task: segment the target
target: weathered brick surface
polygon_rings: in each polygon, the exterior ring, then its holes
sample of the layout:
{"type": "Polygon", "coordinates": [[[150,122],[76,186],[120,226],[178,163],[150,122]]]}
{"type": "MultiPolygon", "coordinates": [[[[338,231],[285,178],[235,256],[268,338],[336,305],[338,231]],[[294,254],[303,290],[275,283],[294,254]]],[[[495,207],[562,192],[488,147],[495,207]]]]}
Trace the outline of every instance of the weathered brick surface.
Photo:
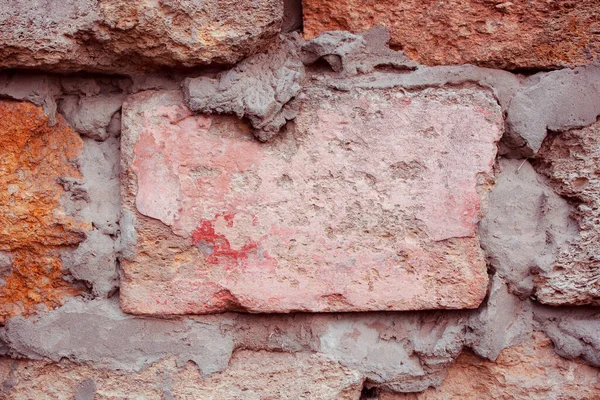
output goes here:
{"type": "Polygon", "coordinates": [[[589,304],[600,305],[600,255],[599,251],[600,235],[600,180],[598,176],[600,161],[600,122],[596,122],[585,128],[572,130],[559,134],[554,134],[547,138],[537,158],[538,171],[544,174],[549,178],[554,189],[561,195],[572,200],[576,206],[574,216],[579,228],[579,237],[568,243],[564,243],[551,269],[537,279],[536,296],[540,302],[552,305],[574,305],[589,304]]]}
{"type": "Polygon", "coordinates": [[[490,67],[514,69],[527,68],[539,69],[588,64],[600,54],[600,4],[595,0],[568,1],[552,0],[517,1],[509,2],[476,0],[422,1],[418,0],[386,1],[371,0],[365,1],[305,0],[303,4],[304,16],[304,32],[307,37],[313,37],[326,30],[346,30],[357,32],[379,25],[387,26],[392,34],[391,44],[402,49],[413,59],[428,65],[457,64],[470,63],[490,67]]]}
{"type": "Polygon", "coordinates": [[[82,140],[60,117],[56,126],[50,127],[42,109],[31,104],[0,100],[0,250],[3,254],[5,268],[4,285],[0,286],[0,323],[13,315],[28,314],[45,307],[52,308],[61,304],[66,296],[75,294],[77,290],[64,280],[60,251],[65,246],[74,246],[85,238],[84,232],[90,226],[69,216],[61,206],[61,196],[66,195],[60,180],[77,179],[81,177],[75,161],[82,151],[82,140]]]}
{"type": "Polygon", "coordinates": [[[50,70],[75,72],[81,70],[110,72],[120,74],[126,71],[155,69],[162,66],[179,67],[190,67],[215,63],[233,64],[250,55],[263,50],[280,31],[283,17],[283,2],[279,0],[258,0],[248,1],[226,0],[164,0],[153,2],[138,0],[46,0],[39,2],[6,2],[0,10],[0,68],[37,68],[50,70]]]}
{"type": "Polygon", "coordinates": [[[516,399],[520,400],[539,399],[574,399],[583,400],[600,398],[600,377],[597,369],[583,364],[578,360],[566,360],[553,353],[550,340],[542,333],[536,333],[522,344],[504,349],[494,362],[480,359],[471,353],[465,351],[450,369],[441,387],[428,389],[422,393],[400,394],[383,393],[379,398],[383,400],[437,400],[464,399],[468,400],[491,399],[516,399]]]}
{"type": "Polygon", "coordinates": [[[74,363],[51,364],[39,361],[19,361],[0,358],[0,379],[9,383],[0,389],[0,395],[4,394],[6,400],[37,399],[43,400],[64,399],[88,400],[95,399],[196,399],[249,400],[282,399],[356,400],[360,395],[363,377],[357,372],[346,368],[320,354],[274,352],[242,350],[234,355],[227,370],[204,377],[192,363],[180,366],[173,360],[164,360],[141,372],[133,373],[118,371],[108,371],[74,363]]]}
{"type": "Polygon", "coordinates": [[[261,144],[251,137],[246,126],[232,118],[193,115],[183,104],[178,92],[143,93],[132,97],[124,105],[122,146],[124,179],[122,192],[124,208],[133,216],[137,240],[125,262],[120,304],[128,312],[144,314],[176,314],[217,312],[235,309],[257,312],[393,310],[478,307],[487,289],[486,266],[475,231],[481,211],[481,201],[487,189],[502,125],[500,108],[486,92],[477,90],[429,90],[406,95],[399,91],[353,91],[346,94],[310,87],[293,130],[269,144],[261,144]]]}

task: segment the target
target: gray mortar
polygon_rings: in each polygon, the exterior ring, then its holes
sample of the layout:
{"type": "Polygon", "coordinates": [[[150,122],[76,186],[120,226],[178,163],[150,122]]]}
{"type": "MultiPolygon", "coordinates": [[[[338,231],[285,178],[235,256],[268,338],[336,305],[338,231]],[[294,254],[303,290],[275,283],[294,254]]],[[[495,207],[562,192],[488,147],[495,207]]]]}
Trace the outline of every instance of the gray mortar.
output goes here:
{"type": "Polygon", "coordinates": [[[135,219],[135,215],[130,211],[124,208],[121,213],[120,226],[120,236],[118,244],[118,253],[122,259],[133,260],[135,259],[135,248],[137,241],[137,232],[135,229],[136,224],[135,219]]]}
{"type": "Polygon", "coordinates": [[[100,86],[96,80],[83,77],[69,76],[60,78],[60,82],[61,88],[63,93],[67,94],[78,95],[82,95],[88,97],[95,96],[100,94],[102,90],[100,86]]]}
{"type": "Polygon", "coordinates": [[[7,323],[4,336],[14,355],[36,360],[47,359],[57,362],[64,358],[77,362],[93,362],[96,367],[134,371],[140,371],[162,358],[175,356],[180,367],[190,360],[196,363],[203,376],[226,368],[233,349],[233,340],[222,333],[218,325],[189,319],[177,320],[163,320],[139,318],[127,315],[120,311],[117,299],[87,302],[81,299],[71,299],[61,308],[29,319],[14,317],[7,323]]]}
{"type": "Polygon", "coordinates": [[[435,313],[396,313],[392,315],[381,313],[373,315],[347,316],[330,321],[319,338],[318,350],[345,366],[362,372],[371,383],[393,391],[406,392],[422,391],[431,386],[436,387],[441,384],[446,369],[462,349],[464,341],[464,328],[467,319],[461,312],[435,313]]]}
{"type": "Polygon", "coordinates": [[[99,141],[103,141],[107,139],[112,135],[120,133],[120,127],[113,123],[111,128],[111,123],[115,115],[117,115],[124,100],[124,94],[113,94],[109,95],[85,96],[67,96],[60,101],[59,106],[59,112],[63,115],[70,126],[82,135],[99,141]]]}
{"type": "Polygon", "coordinates": [[[597,170],[600,163],[600,120],[585,128],[572,130],[559,134],[553,134],[547,137],[535,161],[536,171],[549,179],[549,183],[556,192],[568,199],[574,205],[575,211],[573,217],[577,222],[579,230],[579,240],[562,249],[553,266],[553,271],[544,277],[548,279],[539,283],[536,292],[536,297],[539,302],[550,305],[580,305],[585,304],[600,305],[600,220],[600,175],[597,170]]]}
{"type": "Polygon", "coordinates": [[[6,282],[6,277],[8,277],[12,272],[12,258],[10,254],[4,252],[0,252],[0,286],[4,286],[6,282]]]}
{"type": "Polygon", "coordinates": [[[119,137],[121,132],[121,111],[119,110],[113,114],[107,127],[106,128],[107,134],[108,132],[109,137],[119,137]]]}
{"type": "Polygon", "coordinates": [[[74,95],[87,97],[91,97],[99,95],[114,95],[124,93],[130,93],[133,86],[133,79],[128,76],[117,76],[109,75],[92,74],[88,75],[69,75],[67,76],[57,75],[60,81],[63,95],[74,95]]]}
{"type": "Polygon", "coordinates": [[[466,345],[485,358],[494,359],[502,349],[517,344],[531,333],[534,315],[536,329],[545,332],[554,342],[560,355],[571,358],[581,357],[595,366],[600,359],[600,344],[596,334],[600,320],[597,309],[558,309],[533,305],[529,301],[521,302],[507,290],[505,283],[498,277],[493,277],[491,292],[486,304],[477,311],[435,311],[376,313],[273,315],[225,314],[163,320],[130,316],[121,312],[116,299],[88,301],[73,298],[62,308],[30,318],[15,317],[9,321],[2,335],[12,356],[58,361],[63,357],[75,362],[92,363],[94,367],[138,371],[163,358],[175,357],[181,366],[188,360],[195,362],[204,375],[225,369],[235,349],[245,349],[292,352],[319,352],[347,367],[360,372],[371,385],[398,392],[413,392],[440,385],[450,365],[466,345]]]}
{"type": "Polygon", "coordinates": [[[78,132],[93,138],[106,141],[102,144],[85,138],[83,154],[79,162],[84,180],[64,179],[60,180],[68,195],[62,197],[62,204],[69,215],[78,215],[93,223],[92,231],[88,233],[86,240],[73,250],[65,250],[62,256],[64,268],[69,269],[74,278],[88,282],[94,295],[107,297],[118,287],[117,254],[114,242],[119,233],[118,222],[120,212],[119,193],[119,141],[116,137],[120,132],[120,114],[119,110],[124,99],[123,90],[131,86],[131,81],[125,78],[100,77],[96,78],[72,77],[60,77],[52,75],[20,72],[16,73],[0,73],[0,96],[27,101],[43,106],[50,119],[51,124],[55,123],[56,99],[62,99],[61,110],[65,115],[67,122],[78,132]]]}
{"type": "Polygon", "coordinates": [[[505,141],[513,149],[510,154],[514,157],[529,157],[535,154],[539,150],[548,131],[562,132],[570,129],[583,127],[594,122],[600,114],[600,61],[593,64],[572,69],[566,69],[539,74],[531,79],[531,85],[515,95],[508,110],[506,121],[507,125],[507,135],[505,141]]]}
{"type": "Polygon", "coordinates": [[[479,224],[479,232],[481,245],[485,252],[490,266],[507,282],[512,292],[524,299],[533,293],[535,275],[551,271],[559,251],[564,244],[578,240],[579,232],[576,222],[570,217],[574,209],[564,199],[560,197],[548,186],[543,177],[537,174],[529,162],[516,160],[500,159],[496,185],[488,196],[488,212],[479,224]]]}
{"type": "Polygon", "coordinates": [[[421,89],[431,87],[456,86],[470,83],[491,89],[503,111],[506,112],[514,95],[519,91],[522,85],[522,78],[516,75],[506,71],[483,68],[470,65],[463,65],[459,66],[438,66],[434,67],[420,66],[414,71],[401,73],[375,71],[371,74],[352,77],[334,76],[328,76],[321,78],[327,86],[337,90],[349,90],[353,88],[376,89],[384,89],[396,87],[401,87],[407,89],[421,89]]]}
{"type": "Polygon", "coordinates": [[[63,253],[62,256],[63,267],[67,268],[72,276],[76,279],[87,282],[91,287],[92,294],[96,296],[109,297],[119,285],[119,276],[117,266],[116,252],[114,239],[107,235],[100,233],[97,229],[93,229],[87,236],[85,240],[74,250],[63,253]]]}
{"type": "Polygon", "coordinates": [[[178,90],[181,86],[181,82],[184,78],[177,75],[175,76],[166,76],[158,74],[148,74],[144,75],[132,75],[131,78],[133,83],[129,90],[130,93],[136,93],[147,90],[178,90]]]}
{"type": "Polygon", "coordinates": [[[495,361],[502,349],[518,344],[530,336],[533,330],[531,305],[528,299],[523,301],[511,294],[504,280],[497,273],[492,279],[489,296],[491,300],[481,306],[479,310],[470,316],[466,338],[467,344],[478,356],[495,361]]]}
{"type": "Polygon", "coordinates": [[[563,307],[559,308],[540,305],[536,305],[534,309],[534,317],[539,329],[548,335],[554,344],[555,352],[561,356],[570,359],[575,359],[580,357],[589,364],[600,368],[600,309],[592,307],[563,307]]]}
{"type": "Polygon", "coordinates": [[[372,382],[396,391],[418,391],[440,384],[446,368],[461,351],[466,319],[461,312],[445,313],[393,313],[351,314],[340,317],[324,315],[281,316],[219,315],[167,320],[134,317],[121,313],[116,300],[88,301],[73,299],[61,308],[29,319],[15,317],[8,322],[3,336],[14,356],[57,361],[64,357],[75,362],[93,362],[94,367],[138,371],[163,358],[175,356],[181,366],[188,360],[194,361],[204,375],[225,369],[235,348],[268,349],[272,351],[318,351],[347,366],[361,372],[372,382]],[[351,334],[358,331],[360,335],[351,334]]]}
{"type": "Polygon", "coordinates": [[[81,171],[84,178],[81,187],[85,192],[85,197],[81,198],[70,205],[63,203],[68,212],[79,215],[84,219],[92,223],[92,231],[88,233],[86,238],[76,249],[64,252],[62,256],[63,266],[69,270],[74,278],[88,282],[92,288],[92,295],[107,297],[118,287],[119,283],[117,264],[117,250],[115,240],[119,234],[120,203],[119,188],[119,140],[114,137],[100,143],[90,139],[84,139],[83,153],[79,161],[81,171]]]}
{"type": "Polygon", "coordinates": [[[50,125],[54,125],[56,122],[55,118],[57,110],[57,106],[55,98],[62,92],[58,78],[52,75],[21,72],[0,72],[0,97],[5,97],[16,100],[27,101],[39,106],[43,106],[44,111],[50,120],[50,125]]]}
{"type": "Polygon", "coordinates": [[[8,323],[2,336],[13,356],[59,361],[63,357],[73,361],[94,363],[94,367],[138,371],[163,358],[174,356],[181,364],[193,360],[204,375],[225,369],[234,350],[243,349],[295,352],[319,352],[347,367],[359,371],[372,384],[392,391],[413,392],[440,385],[450,364],[460,353],[466,344],[485,357],[494,358],[504,347],[518,343],[531,329],[531,313],[526,302],[523,307],[512,307],[515,301],[502,285],[498,284],[492,291],[485,308],[470,311],[377,312],[373,313],[273,315],[223,314],[165,320],[130,316],[121,312],[116,299],[88,301],[73,298],[62,308],[30,318],[14,317],[8,323]]]}
{"type": "Polygon", "coordinates": [[[252,56],[241,62],[232,69],[220,74],[215,78],[208,77],[190,78],[183,80],[183,90],[186,103],[191,110],[203,113],[235,114],[239,118],[247,117],[255,130],[255,137],[264,142],[277,134],[287,121],[296,117],[297,113],[296,103],[292,101],[301,90],[300,84],[304,77],[304,67],[297,53],[299,36],[294,33],[282,37],[281,43],[275,48],[265,53],[252,56]]]}
{"type": "Polygon", "coordinates": [[[411,60],[401,51],[396,51],[389,49],[388,44],[391,35],[386,28],[379,26],[355,35],[345,31],[333,31],[325,32],[315,38],[303,44],[300,53],[301,59],[305,65],[310,65],[321,59],[325,60],[335,72],[339,72],[345,75],[367,74],[372,72],[378,67],[387,66],[402,70],[415,70],[419,64],[411,60]]]}
{"type": "Polygon", "coordinates": [[[220,74],[215,78],[206,76],[185,79],[182,85],[186,103],[191,110],[209,114],[213,113],[234,114],[239,118],[248,118],[255,131],[255,136],[262,141],[267,141],[277,134],[287,121],[296,118],[298,102],[294,101],[301,91],[301,84],[305,75],[304,64],[311,64],[322,58],[328,62],[335,71],[348,75],[373,72],[376,67],[385,65],[400,69],[414,69],[418,66],[401,52],[390,50],[387,46],[390,37],[388,31],[384,28],[377,27],[358,35],[340,31],[324,33],[311,41],[302,43],[297,33],[281,36],[281,41],[277,47],[265,53],[252,56],[240,63],[232,69],[220,74]]]}
{"type": "MultiPolygon", "coordinates": [[[[385,28],[377,27],[358,35],[340,31],[325,32],[316,38],[304,43],[295,33],[283,37],[278,46],[265,53],[252,56],[214,78],[208,75],[184,80],[183,89],[188,105],[192,110],[207,113],[228,113],[249,119],[259,140],[265,141],[277,134],[287,121],[295,118],[299,104],[294,99],[300,96],[304,70],[302,63],[311,64],[321,59],[328,62],[337,75],[321,75],[314,78],[325,80],[325,84],[340,90],[348,90],[352,87],[375,88],[401,87],[411,89],[473,83],[491,89],[506,115],[507,131],[503,139],[501,154],[514,158],[533,156],[537,151],[548,131],[562,131],[591,124],[600,114],[600,62],[578,68],[536,74],[527,78],[504,71],[476,67],[471,65],[426,67],[421,66],[407,58],[403,53],[388,48],[389,33],[385,28]],[[382,65],[405,71],[387,72],[375,71],[382,65]]],[[[101,93],[135,93],[142,90],[175,89],[183,77],[177,73],[167,76],[157,74],[112,78],[56,77],[52,75],[1,73],[0,78],[0,95],[41,105],[53,119],[56,108],[56,98],[61,92],[87,97],[97,96],[101,93]]],[[[96,118],[106,121],[107,117],[101,112],[79,116],[77,104],[82,102],[67,98],[65,102],[65,112],[75,128],[98,139],[102,139],[107,125],[98,128],[96,118]]],[[[83,104],[95,101],[88,98],[83,104]]]]}

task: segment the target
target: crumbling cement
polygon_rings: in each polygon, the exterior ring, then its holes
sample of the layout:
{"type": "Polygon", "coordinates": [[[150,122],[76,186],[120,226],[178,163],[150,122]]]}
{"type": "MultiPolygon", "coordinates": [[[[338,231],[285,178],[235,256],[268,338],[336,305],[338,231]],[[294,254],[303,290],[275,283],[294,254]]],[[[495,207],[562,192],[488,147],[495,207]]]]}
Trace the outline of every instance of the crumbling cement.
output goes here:
{"type": "Polygon", "coordinates": [[[522,84],[522,77],[506,71],[483,68],[469,65],[461,66],[443,66],[435,67],[419,66],[415,71],[399,73],[376,71],[371,74],[352,77],[346,77],[338,75],[324,77],[324,84],[338,90],[348,90],[352,87],[370,89],[383,89],[395,87],[399,87],[411,90],[432,87],[457,86],[467,84],[475,84],[490,89],[504,112],[508,109],[511,100],[520,89],[522,84]]]}
{"type": "Polygon", "coordinates": [[[378,67],[387,66],[402,70],[412,70],[417,68],[418,64],[407,57],[403,52],[391,50],[388,46],[390,35],[388,30],[384,27],[380,26],[355,35],[345,31],[337,31],[325,32],[314,39],[303,44],[300,53],[301,59],[305,65],[310,65],[322,58],[329,64],[333,71],[349,75],[372,73],[378,67]]]}
{"type": "Polygon", "coordinates": [[[267,317],[229,314],[171,320],[149,319],[122,314],[115,299],[88,301],[73,299],[59,310],[39,315],[33,318],[12,318],[7,325],[3,337],[10,347],[12,355],[38,360],[45,359],[57,361],[63,358],[76,362],[91,362],[98,367],[138,372],[164,357],[175,356],[181,365],[191,359],[205,375],[225,369],[235,348],[264,349],[287,352],[316,351],[326,355],[349,368],[359,371],[373,382],[404,391],[422,390],[431,385],[439,385],[443,376],[443,370],[462,349],[463,325],[466,320],[460,313],[450,313],[445,316],[441,313],[350,314],[344,317],[323,315],[274,316],[267,317]],[[119,340],[115,340],[114,332],[119,333],[119,340]]]}
{"type": "Polygon", "coordinates": [[[82,179],[61,179],[59,183],[67,190],[67,195],[62,198],[62,204],[68,214],[80,216],[92,225],[84,241],[72,249],[66,249],[62,256],[63,267],[69,270],[71,276],[65,275],[66,279],[74,279],[88,282],[93,296],[107,297],[118,287],[117,242],[119,235],[118,221],[120,216],[119,185],[119,160],[120,108],[127,92],[134,89],[133,80],[122,77],[90,76],[63,76],[24,72],[0,73],[0,97],[29,101],[38,105],[43,105],[51,120],[55,118],[56,104],[60,104],[60,111],[71,126],[81,134],[104,142],[84,138],[83,154],[77,161],[79,169],[83,175],[82,179]]]}
{"type": "Polygon", "coordinates": [[[120,117],[118,117],[118,113],[124,100],[125,95],[99,95],[91,97],[67,96],[63,98],[59,105],[59,110],[64,117],[75,130],[82,135],[98,141],[103,141],[112,135],[115,136],[120,132],[120,117]],[[119,123],[110,124],[113,118],[118,119],[119,123]]]}
{"type": "Polygon", "coordinates": [[[90,363],[96,368],[120,369],[126,371],[140,371],[160,360],[175,356],[180,366],[188,360],[193,361],[204,375],[220,371],[226,368],[233,353],[242,349],[295,353],[317,352],[353,371],[357,371],[373,385],[393,391],[406,392],[420,391],[440,384],[450,363],[459,355],[464,346],[470,347],[484,358],[495,359],[500,351],[530,336],[532,329],[543,331],[554,341],[559,354],[569,358],[583,357],[592,365],[600,365],[600,344],[595,336],[598,328],[598,311],[593,309],[556,309],[519,301],[507,291],[503,282],[495,277],[488,303],[481,310],[446,312],[369,313],[329,315],[321,314],[271,315],[226,314],[166,320],[134,317],[121,313],[116,299],[88,301],[73,299],[60,309],[28,319],[17,317],[10,320],[2,334],[13,355],[37,360],[46,359],[57,361],[63,358],[79,363],[90,363]],[[120,339],[115,340],[115,331],[120,339]]]}
{"type": "Polygon", "coordinates": [[[537,275],[547,275],[552,269],[562,246],[577,239],[579,234],[576,224],[571,218],[573,208],[562,198],[552,191],[542,176],[538,175],[528,161],[501,159],[498,164],[498,169],[496,185],[489,194],[489,211],[479,224],[479,236],[489,264],[499,276],[506,280],[512,292],[524,299],[533,294],[537,275]]]}
{"type": "Polygon", "coordinates": [[[57,111],[56,97],[60,95],[61,91],[59,80],[56,76],[52,75],[33,73],[11,71],[13,72],[0,72],[0,98],[9,98],[15,100],[21,100],[28,101],[39,106],[43,106],[45,114],[50,118],[50,125],[56,124],[55,116],[57,111]]]}
{"type": "Polygon", "coordinates": [[[183,365],[188,361],[193,361],[204,374],[210,374],[226,367],[233,350],[233,339],[223,334],[216,323],[197,321],[192,319],[172,320],[153,320],[133,317],[120,312],[117,299],[86,301],[79,299],[72,299],[58,311],[42,314],[30,319],[12,318],[6,326],[5,338],[13,354],[37,360],[46,358],[58,362],[63,357],[75,362],[93,362],[97,367],[133,371],[138,371],[163,358],[172,356],[177,357],[178,365],[183,365]]]}
{"type": "Polygon", "coordinates": [[[6,279],[12,272],[12,264],[13,262],[10,253],[0,252],[0,286],[5,285],[6,279]]]}
{"type": "MultiPolygon", "coordinates": [[[[357,35],[342,31],[326,32],[309,41],[303,41],[294,33],[285,35],[266,52],[254,55],[216,77],[209,73],[184,80],[183,89],[188,105],[192,110],[207,113],[230,113],[250,120],[260,140],[265,141],[276,135],[286,122],[295,118],[297,103],[293,100],[300,96],[305,73],[303,64],[311,65],[320,59],[326,60],[336,74],[310,74],[313,79],[324,80],[324,84],[339,90],[348,90],[352,87],[379,89],[397,87],[408,89],[474,84],[491,89],[506,115],[507,131],[503,139],[502,154],[514,158],[530,157],[537,152],[548,131],[562,131],[585,126],[593,122],[600,113],[600,62],[577,68],[538,73],[527,77],[505,71],[476,67],[471,65],[426,67],[411,61],[400,51],[388,49],[389,32],[384,28],[378,27],[357,35]],[[385,66],[393,67],[395,71],[378,71],[385,66]]],[[[56,98],[63,92],[69,94],[76,90],[87,96],[99,95],[101,89],[90,80],[74,77],[58,78],[52,75],[31,74],[25,77],[20,74],[2,73],[0,77],[0,96],[31,101],[44,107],[48,115],[53,115],[56,110],[56,98]]],[[[106,135],[84,111],[92,102],[103,103],[104,112],[97,111],[104,122],[117,100],[83,99],[66,98],[64,102],[64,113],[75,128],[98,139],[106,135]]],[[[122,78],[112,81],[124,93],[155,89],[175,89],[185,75],[176,73],[169,77],[157,74],[145,75],[133,74],[131,79],[122,78]]]]}
{"type": "Polygon", "coordinates": [[[278,50],[253,56],[216,78],[206,77],[186,79],[183,84],[184,95],[191,110],[207,113],[227,113],[249,118],[256,131],[256,136],[263,141],[271,139],[287,122],[296,117],[295,104],[292,99],[301,95],[304,67],[297,60],[298,55],[304,64],[311,65],[321,59],[325,60],[336,74],[311,74],[311,78],[324,81],[325,85],[338,90],[348,90],[352,87],[357,88],[380,89],[397,87],[416,89],[474,83],[492,90],[504,112],[508,109],[511,100],[521,88],[523,78],[509,72],[471,66],[429,67],[421,66],[410,60],[400,51],[394,51],[388,48],[389,32],[383,28],[377,27],[358,35],[340,31],[326,32],[306,43],[292,36],[284,39],[278,50]],[[377,67],[389,66],[402,72],[378,72],[377,67]]]}
{"type": "Polygon", "coordinates": [[[531,335],[533,328],[531,306],[529,300],[522,301],[517,297],[511,294],[506,283],[497,273],[493,278],[489,294],[489,300],[476,312],[470,315],[466,340],[469,347],[479,356],[491,360],[495,360],[503,349],[518,344],[531,335]]]}
{"type": "Polygon", "coordinates": [[[600,331],[600,310],[592,307],[566,307],[560,308],[537,305],[534,308],[534,317],[539,329],[548,335],[554,343],[556,353],[568,359],[583,358],[587,363],[600,368],[600,339],[598,335],[600,331]]]}
{"type": "Polygon", "coordinates": [[[568,199],[575,207],[574,217],[579,229],[579,236],[567,246],[565,245],[556,259],[552,269],[546,276],[545,280],[540,283],[536,295],[540,302],[552,305],[576,305],[587,304],[600,305],[600,180],[599,176],[600,154],[600,120],[587,127],[549,136],[544,143],[535,162],[537,170],[548,178],[552,187],[561,195],[568,199]]]}
{"type": "Polygon", "coordinates": [[[282,38],[280,45],[266,53],[255,55],[239,63],[236,67],[221,74],[217,78],[203,77],[186,79],[182,84],[186,103],[191,110],[209,114],[216,113],[235,114],[239,118],[247,117],[255,129],[255,137],[264,142],[277,134],[287,121],[297,116],[297,104],[291,102],[301,90],[300,82],[304,79],[304,67],[297,53],[299,36],[295,33],[282,38]]]}
{"type": "Polygon", "coordinates": [[[500,281],[495,281],[487,306],[478,311],[435,312],[328,314],[273,315],[223,314],[167,320],[132,317],[121,312],[116,299],[88,301],[73,299],[60,309],[31,318],[13,318],[7,323],[3,337],[13,356],[59,361],[63,357],[74,362],[92,363],[97,367],[138,371],[161,359],[173,356],[181,363],[191,359],[205,375],[224,369],[235,349],[246,349],[291,352],[318,352],[348,368],[359,372],[373,385],[400,392],[420,391],[441,384],[447,367],[460,353],[464,346],[469,346],[484,357],[494,359],[503,348],[516,343],[531,333],[531,312],[527,302],[518,308],[500,281]],[[118,332],[121,340],[114,340],[114,332],[118,332]]]}
{"type": "Polygon", "coordinates": [[[534,163],[540,175],[528,161],[500,159],[496,185],[489,197],[489,211],[480,224],[481,242],[491,267],[509,283],[511,291],[524,299],[533,295],[541,303],[552,305],[569,305],[598,304],[600,297],[600,282],[598,244],[600,236],[598,205],[600,185],[597,175],[600,122],[586,128],[552,135],[545,142],[534,163]]]}
{"type": "Polygon", "coordinates": [[[81,188],[85,195],[80,197],[72,207],[86,220],[92,222],[92,229],[87,235],[86,239],[75,249],[62,255],[63,265],[69,269],[73,277],[86,282],[91,286],[93,295],[107,297],[119,286],[119,280],[117,260],[117,241],[120,232],[118,223],[120,216],[119,177],[119,138],[112,137],[103,142],[98,142],[85,138],[83,153],[79,161],[80,167],[83,177],[81,188]]]}
{"type": "Polygon", "coordinates": [[[560,132],[575,128],[580,128],[593,123],[600,114],[600,61],[593,64],[573,69],[566,69],[533,75],[529,80],[528,85],[513,98],[509,107],[506,120],[507,126],[507,136],[505,141],[512,149],[512,156],[529,157],[535,154],[539,150],[548,131],[560,132]]]}

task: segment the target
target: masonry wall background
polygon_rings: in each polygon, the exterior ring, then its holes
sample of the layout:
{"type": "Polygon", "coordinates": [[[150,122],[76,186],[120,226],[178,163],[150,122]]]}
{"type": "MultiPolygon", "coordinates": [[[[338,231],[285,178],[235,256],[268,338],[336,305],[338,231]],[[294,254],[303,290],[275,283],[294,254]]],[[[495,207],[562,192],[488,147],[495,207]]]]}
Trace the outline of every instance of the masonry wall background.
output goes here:
{"type": "Polygon", "coordinates": [[[450,399],[454,398],[600,399],[600,60],[600,6],[594,1],[505,2],[485,0],[351,2],[304,0],[195,1],[46,0],[35,2],[3,2],[0,12],[0,397],[10,399],[450,399]]]}

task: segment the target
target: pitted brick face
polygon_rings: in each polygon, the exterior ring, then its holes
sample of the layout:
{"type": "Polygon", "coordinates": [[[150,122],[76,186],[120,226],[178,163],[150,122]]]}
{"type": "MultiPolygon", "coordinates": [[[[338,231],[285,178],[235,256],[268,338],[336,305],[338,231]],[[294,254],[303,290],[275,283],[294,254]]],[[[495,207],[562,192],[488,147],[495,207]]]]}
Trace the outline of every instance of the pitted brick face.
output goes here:
{"type": "Polygon", "coordinates": [[[60,250],[66,246],[75,246],[85,238],[85,231],[90,228],[84,223],[68,215],[61,206],[61,197],[66,193],[59,180],[82,178],[75,162],[82,151],[82,142],[78,135],[60,118],[55,126],[50,127],[42,108],[28,103],[0,101],[0,251],[10,258],[12,265],[10,274],[4,278],[5,282],[0,288],[0,323],[14,315],[29,314],[39,309],[52,308],[62,304],[66,296],[75,295],[78,291],[63,279],[60,250]]]}
{"type": "Polygon", "coordinates": [[[283,16],[283,2],[279,0],[255,0],[251,1],[223,0],[166,0],[156,1],[134,0],[45,0],[41,3],[29,2],[6,3],[0,10],[0,67],[5,68],[27,68],[66,72],[88,71],[110,73],[138,72],[166,67],[177,68],[213,64],[235,64],[250,55],[263,51],[280,34],[283,16]]]}
{"type": "Polygon", "coordinates": [[[124,106],[122,150],[126,180],[122,189],[124,207],[138,216],[136,224],[138,239],[133,258],[125,260],[120,302],[125,311],[142,314],[185,314],[244,310],[255,312],[398,310],[477,307],[485,295],[487,284],[486,265],[475,233],[502,129],[501,109],[485,90],[430,90],[409,94],[397,90],[336,92],[309,87],[294,129],[269,144],[258,143],[246,127],[232,117],[192,115],[176,92],[145,93],[131,97],[124,106]]]}
{"type": "Polygon", "coordinates": [[[391,45],[401,49],[414,60],[426,65],[467,64],[506,69],[550,69],[558,67],[575,66],[591,63],[600,53],[600,31],[597,26],[600,19],[600,6],[596,0],[580,0],[575,2],[551,0],[512,1],[453,0],[424,2],[420,0],[387,1],[373,0],[362,1],[304,0],[303,5],[304,21],[304,33],[307,38],[312,38],[325,31],[346,30],[356,33],[376,26],[386,26],[391,32],[391,45]]]}

